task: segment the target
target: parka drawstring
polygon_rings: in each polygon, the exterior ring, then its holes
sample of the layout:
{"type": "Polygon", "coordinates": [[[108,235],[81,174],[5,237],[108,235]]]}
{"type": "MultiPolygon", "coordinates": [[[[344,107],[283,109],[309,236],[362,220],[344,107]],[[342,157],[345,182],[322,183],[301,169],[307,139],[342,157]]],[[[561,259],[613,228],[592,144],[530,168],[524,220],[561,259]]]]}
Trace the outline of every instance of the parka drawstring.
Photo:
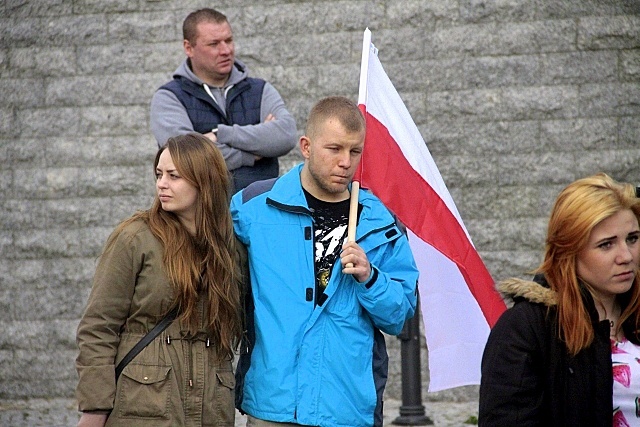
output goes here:
{"type": "Polygon", "coordinates": [[[180,340],[188,342],[187,353],[188,364],[186,365],[188,369],[188,383],[189,387],[194,387],[193,375],[194,369],[194,363],[192,355],[192,342],[201,341],[205,343],[205,347],[208,348],[211,346],[211,339],[203,333],[199,333],[194,336],[189,336],[185,335],[181,337],[175,338],[171,338],[171,336],[167,334],[165,339],[165,343],[170,346],[173,340],[180,340]]]}

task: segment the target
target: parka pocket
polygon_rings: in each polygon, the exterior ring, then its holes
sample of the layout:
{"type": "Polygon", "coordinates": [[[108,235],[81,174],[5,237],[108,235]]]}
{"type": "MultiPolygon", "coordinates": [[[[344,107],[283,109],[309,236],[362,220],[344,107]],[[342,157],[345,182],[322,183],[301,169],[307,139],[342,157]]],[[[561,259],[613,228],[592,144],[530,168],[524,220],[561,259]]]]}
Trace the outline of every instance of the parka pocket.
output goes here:
{"type": "Polygon", "coordinates": [[[235,410],[235,396],[234,392],[235,384],[235,377],[232,371],[216,371],[214,380],[215,382],[209,389],[211,404],[204,407],[205,415],[211,419],[216,420],[217,425],[230,427],[234,426],[235,410]]]}
{"type": "Polygon", "coordinates": [[[235,387],[235,376],[233,372],[231,371],[218,371],[216,374],[219,384],[226,388],[232,391],[235,387]]]}
{"type": "Polygon", "coordinates": [[[170,366],[166,366],[130,364],[124,369],[118,382],[119,394],[119,413],[120,417],[165,418],[168,416],[168,411],[170,396],[171,381],[169,381],[170,366]]]}

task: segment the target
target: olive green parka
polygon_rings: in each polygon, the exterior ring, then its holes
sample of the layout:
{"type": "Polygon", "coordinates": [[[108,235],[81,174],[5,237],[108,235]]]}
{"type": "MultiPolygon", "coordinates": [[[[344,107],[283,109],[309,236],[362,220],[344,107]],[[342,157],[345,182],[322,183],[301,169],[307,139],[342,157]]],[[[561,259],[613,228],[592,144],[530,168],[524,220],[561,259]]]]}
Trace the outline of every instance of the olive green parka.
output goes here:
{"type": "MultiPolygon", "coordinates": [[[[84,313],[77,330],[77,342],[79,349],[76,365],[79,378],[76,394],[80,411],[110,413],[106,426],[230,426],[234,425],[234,379],[231,360],[218,361],[215,349],[203,327],[196,336],[190,337],[179,320],[175,321],[126,366],[116,384],[114,367],[138,341],[159,322],[170,308],[173,300],[173,290],[162,266],[163,246],[142,220],[127,225],[115,238],[114,243],[102,254],[95,273],[93,287],[84,313]]],[[[201,300],[199,305],[200,319],[204,318],[205,310],[201,300]]]]}

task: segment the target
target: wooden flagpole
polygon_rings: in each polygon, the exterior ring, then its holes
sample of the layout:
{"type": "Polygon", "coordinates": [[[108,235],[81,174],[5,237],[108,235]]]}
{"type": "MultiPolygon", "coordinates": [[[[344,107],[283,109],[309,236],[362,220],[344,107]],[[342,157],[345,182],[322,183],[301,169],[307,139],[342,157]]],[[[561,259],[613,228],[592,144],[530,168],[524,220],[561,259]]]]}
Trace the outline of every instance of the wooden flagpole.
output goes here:
{"type": "MultiPolygon", "coordinates": [[[[361,70],[359,86],[359,90],[358,105],[362,105],[366,107],[367,89],[368,67],[371,42],[371,31],[366,27],[364,34],[363,41],[361,65],[361,70]]],[[[358,210],[358,202],[360,183],[357,177],[354,177],[351,188],[349,217],[347,235],[347,242],[355,242],[356,238],[356,229],[358,210]]],[[[348,263],[345,267],[353,267],[352,263],[348,263]]]]}

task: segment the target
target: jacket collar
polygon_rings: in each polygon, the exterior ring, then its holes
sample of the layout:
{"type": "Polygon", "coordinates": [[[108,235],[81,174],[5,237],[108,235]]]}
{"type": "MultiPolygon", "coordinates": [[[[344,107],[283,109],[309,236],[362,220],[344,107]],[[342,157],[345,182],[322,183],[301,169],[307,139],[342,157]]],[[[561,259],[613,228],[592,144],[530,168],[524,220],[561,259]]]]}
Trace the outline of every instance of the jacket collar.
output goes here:
{"type": "MultiPolygon", "coordinates": [[[[544,305],[548,307],[554,307],[557,303],[556,291],[551,290],[544,276],[539,274],[534,277],[534,281],[531,281],[513,278],[502,281],[497,286],[498,291],[507,299],[516,302],[519,300],[526,300],[530,302],[544,305]]],[[[602,334],[608,336],[609,328],[609,324],[606,320],[600,321],[594,300],[590,293],[585,286],[580,285],[580,290],[583,302],[594,326],[594,328],[602,334]]],[[[622,326],[626,337],[636,345],[640,345],[640,332],[636,333],[636,329],[633,316],[624,322],[622,326]]],[[[622,298],[623,309],[627,302],[628,296],[626,293],[622,298]]]]}
{"type": "MultiPolygon", "coordinates": [[[[303,163],[296,166],[277,180],[268,195],[267,203],[277,208],[293,212],[310,214],[309,208],[302,187],[300,174],[304,164],[303,163]]],[[[375,203],[379,200],[368,191],[361,189],[359,193],[358,203],[363,206],[359,219],[356,239],[367,233],[373,229],[380,229],[395,224],[395,221],[387,209],[381,208],[382,203],[375,203]]]]}
{"type": "MultiPolygon", "coordinates": [[[[551,289],[546,279],[541,273],[535,276],[533,281],[511,278],[500,282],[497,286],[498,291],[505,297],[515,302],[519,300],[526,300],[533,303],[541,304],[548,307],[552,307],[557,305],[557,293],[551,289]]],[[[580,285],[580,291],[583,303],[591,319],[594,324],[599,322],[599,316],[593,298],[590,293],[584,286],[580,285]]]]}
{"type": "Polygon", "coordinates": [[[498,291],[506,298],[513,300],[511,301],[524,300],[534,303],[542,304],[549,307],[557,305],[556,293],[547,286],[537,282],[515,278],[511,278],[500,282],[497,286],[498,291]]]}
{"type": "MultiPolygon", "coordinates": [[[[230,75],[223,89],[234,85],[247,78],[248,76],[248,67],[240,60],[236,58],[233,66],[230,75]]],[[[173,76],[174,78],[181,77],[185,78],[195,83],[199,86],[203,86],[203,81],[197,76],[193,72],[190,65],[189,58],[185,58],[183,61],[174,72],[173,76]]]]}

